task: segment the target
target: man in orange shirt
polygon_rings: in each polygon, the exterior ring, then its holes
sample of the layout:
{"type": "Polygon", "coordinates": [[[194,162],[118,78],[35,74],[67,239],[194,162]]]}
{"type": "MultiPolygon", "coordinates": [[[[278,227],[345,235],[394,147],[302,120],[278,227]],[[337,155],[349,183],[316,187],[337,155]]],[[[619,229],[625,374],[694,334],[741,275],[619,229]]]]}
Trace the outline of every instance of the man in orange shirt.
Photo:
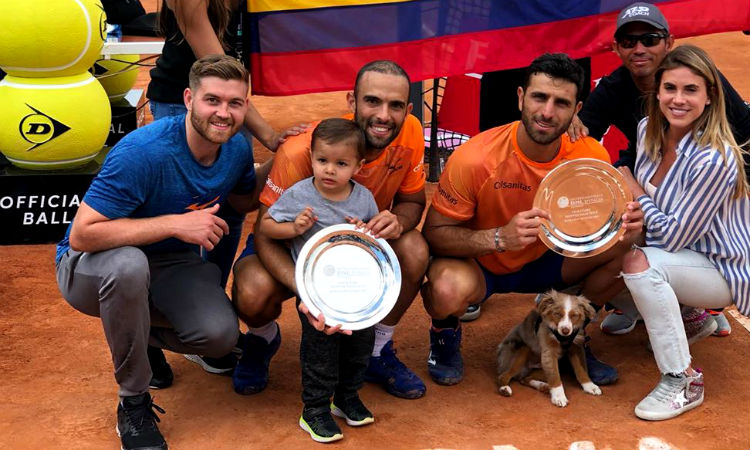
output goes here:
{"type": "MultiPolygon", "coordinates": [[[[430,334],[431,348],[428,364],[430,376],[439,384],[450,385],[458,383],[463,377],[463,364],[460,352],[461,330],[459,319],[469,305],[481,302],[494,293],[517,292],[539,293],[554,287],[560,288],[584,281],[583,294],[597,303],[603,303],[622,288],[617,262],[642,227],[642,213],[637,202],[630,202],[623,218],[627,232],[624,240],[609,251],[587,258],[566,258],[549,250],[538,238],[540,218],[549,218],[548,212],[531,206],[539,184],[550,170],[565,161],[580,158],[594,158],[610,162],[606,150],[594,139],[579,139],[573,144],[565,133],[575,113],[581,108],[580,94],[583,86],[583,69],[565,54],[545,54],[534,60],[527,70],[524,86],[518,88],[519,108],[522,114],[522,120],[485,131],[458,148],[449,158],[423,227],[423,233],[434,256],[427,273],[428,280],[422,289],[425,308],[432,318],[430,334]]],[[[616,370],[597,360],[587,350],[587,360],[591,377],[596,384],[610,384],[618,378],[616,370]]]]}
{"type": "MultiPolygon", "coordinates": [[[[410,81],[405,71],[392,61],[374,61],[364,66],[358,73],[353,91],[346,95],[354,119],[364,130],[367,144],[365,164],[353,179],[373,192],[380,213],[367,223],[376,236],[387,239],[398,257],[402,274],[402,283],[399,297],[392,311],[376,328],[375,345],[366,375],[366,380],[382,384],[389,393],[404,398],[420,398],[425,392],[425,384],[396,357],[392,341],[393,329],[414,299],[424,278],[429,256],[427,244],[420,232],[415,229],[421,219],[425,205],[424,140],[422,127],[418,119],[410,114],[412,106],[409,102],[410,81]]],[[[240,318],[251,327],[244,340],[243,355],[233,374],[234,389],[240,394],[251,394],[264,389],[267,383],[270,360],[280,344],[280,334],[275,319],[280,316],[282,302],[296,293],[293,262],[288,250],[283,244],[259,233],[248,238],[247,246],[234,267],[233,298],[240,318]]],[[[259,218],[293,184],[312,175],[310,148],[313,125],[307,132],[290,138],[280,147],[260,198],[259,218]]]]}

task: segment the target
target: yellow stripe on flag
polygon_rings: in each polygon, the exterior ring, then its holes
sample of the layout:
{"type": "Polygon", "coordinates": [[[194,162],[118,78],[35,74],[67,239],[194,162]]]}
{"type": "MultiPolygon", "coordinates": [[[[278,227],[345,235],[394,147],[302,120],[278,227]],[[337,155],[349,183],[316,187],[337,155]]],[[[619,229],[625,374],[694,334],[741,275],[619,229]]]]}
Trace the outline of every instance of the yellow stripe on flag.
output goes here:
{"type": "Polygon", "coordinates": [[[306,9],[315,9],[333,7],[349,6],[403,3],[416,0],[248,0],[247,4],[248,8],[248,12],[255,13],[289,10],[306,9]]]}

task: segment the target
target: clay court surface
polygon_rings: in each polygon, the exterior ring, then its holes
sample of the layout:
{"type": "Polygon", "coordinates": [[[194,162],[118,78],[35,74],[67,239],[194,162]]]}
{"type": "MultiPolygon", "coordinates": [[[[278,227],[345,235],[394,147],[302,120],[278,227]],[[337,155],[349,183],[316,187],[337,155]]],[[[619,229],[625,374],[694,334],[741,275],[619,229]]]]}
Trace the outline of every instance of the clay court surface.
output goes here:
{"type": "MultiPolygon", "coordinates": [[[[346,449],[423,449],[427,448],[490,449],[497,445],[512,445],[520,449],[567,449],[573,441],[591,441],[597,449],[637,449],[641,438],[654,436],[678,449],[746,449],[750,447],[750,334],[731,316],[733,331],[729,338],[710,337],[692,346],[693,358],[706,374],[706,400],[701,407],[678,418],[654,424],[636,419],[632,408],[649,392],[660,376],[646,347],[647,337],[642,323],[630,334],[618,337],[601,334],[596,323],[589,327],[597,356],[619,368],[620,380],[597,397],[585,395],[571,376],[563,379],[570,404],[564,409],[553,406],[545,394],[514,384],[513,398],[500,397],[495,386],[495,347],[509,329],[533,306],[532,295],[493,296],[485,305],[480,319],[464,326],[463,354],[466,367],[464,382],[452,387],[439,386],[430,381],[426,368],[429,320],[418,297],[397,328],[395,339],[400,358],[427,382],[427,396],[417,400],[401,400],[389,395],[377,385],[366,385],[360,395],[377,417],[374,425],[358,429],[343,427],[345,438],[330,447],[346,449]]],[[[0,349],[0,449],[118,449],[120,444],[114,429],[117,396],[108,349],[98,320],[75,312],[59,295],[54,274],[54,245],[0,246],[0,349]]],[[[175,384],[167,390],[153,392],[156,403],[167,409],[160,426],[171,449],[296,449],[321,447],[296,425],[301,409],[298,355],[300,327],[293,303],[286,303],[280,322],[283,337],[281,349],[271,364],[271,381],[265,392],[247,398],[233,393],[230,378],[207,374],[178,354],[166,353],[175,374],[175,384]]],[[[293,97],[253,99],[263,115],[277,128],[345,112],[344,93],[327,93],[293,97]]],[[[737,32],[689,39],[709,51],[721,69],[745,99],[750,99],[750,37],[737,32]]],[[[245,234],[253,228],[254,214],[246,221],[245,234]]],[[[258,161],[268,159],[268,152],[258,150],[258,161]]],[[[145,86],[147,73],[138,83],[145,86]]]]}

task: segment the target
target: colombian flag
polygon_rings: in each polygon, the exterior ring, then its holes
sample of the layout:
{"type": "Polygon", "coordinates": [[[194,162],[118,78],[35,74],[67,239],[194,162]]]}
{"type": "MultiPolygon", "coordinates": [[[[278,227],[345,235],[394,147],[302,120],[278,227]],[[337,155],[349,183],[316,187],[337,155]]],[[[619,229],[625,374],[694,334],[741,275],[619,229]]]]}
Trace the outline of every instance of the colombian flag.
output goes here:
{"type": "MultiPolygon", "coordinates": [[[[413,81],[474,72],[478,73],[526,66],[536,57],[545,52],[565,52],[575,59],[610,51],[618,12],[634,0],[275,0],[248,0],[248,12],[244,27],[251,54],[250,61],[254,94],[287,95],[351,89],[357,71],[363,64],[376,59],[392,59],[405,68],[413,81]]],[[[651,2],[658,5],[670,24],[670,31],[677,37],[750,29],[750,0],[659,0],[651,2]]]]}

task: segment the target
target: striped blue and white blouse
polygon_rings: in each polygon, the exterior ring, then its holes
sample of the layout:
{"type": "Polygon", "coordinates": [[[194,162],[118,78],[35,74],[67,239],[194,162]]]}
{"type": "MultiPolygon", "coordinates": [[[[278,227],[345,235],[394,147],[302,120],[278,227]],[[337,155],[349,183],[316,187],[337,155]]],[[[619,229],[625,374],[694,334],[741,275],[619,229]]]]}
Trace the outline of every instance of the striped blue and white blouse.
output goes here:
{"type": "MultiPolygon", "coordinates": [[[[735,158],[730,149],[726,149],[726,162],[718,150],[708,147],[700,147],[694,139],[692,133],[688,133],[679,143],[676,150],[676,159],[652,198],[645,194],[638,198],[644,213],[646,228],[646,245],[672,252],[685,248],[704,254],[712,262],[727,281],[735,303],[742,314],[750,316],[750,197],[733,198],[737,177],[745,174],[737,174],[735,158]]],[[[635,177],[641,186],[646,186],[658,168],[661,158],[652,161],[644,152],[644,137],[648,118],[644,118],[638,125],[637,156],[635,167],[635,177]]]]}

